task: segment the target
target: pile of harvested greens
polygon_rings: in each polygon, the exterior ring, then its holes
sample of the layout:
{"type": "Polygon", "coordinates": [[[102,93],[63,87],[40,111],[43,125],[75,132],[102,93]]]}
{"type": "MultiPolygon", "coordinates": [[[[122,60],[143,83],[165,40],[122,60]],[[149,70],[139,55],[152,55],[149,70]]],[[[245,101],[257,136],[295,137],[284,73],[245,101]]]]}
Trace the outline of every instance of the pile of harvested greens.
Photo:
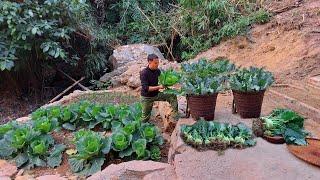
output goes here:
{"type": "Polygon", "coordinates": [[[204,149],[223,150],[229,147],[238,148],[243,148],[253,146],[257,143],[253,138],[252,130],[242,123],[238,123],[237,125],[233,125],[226,123],[222,123],[210,121],[200,120],[195,123],[196,124],[190,125],[181,125],[181,135],[185,142],[189,144],[198,149],[204,149]]]}
{"type": "Polygon", "coordinates": [[[310,134],[304,130],[304,118],[300,116],[300,115],[293,111],[288,109],[274,109],[270,115],[261,118],[263,125],[263,127],[264,135],[271,136],[280,136],[284,137],[286,143],[289,144],[303,145],[307,145],[306,136],[310,134]]]}

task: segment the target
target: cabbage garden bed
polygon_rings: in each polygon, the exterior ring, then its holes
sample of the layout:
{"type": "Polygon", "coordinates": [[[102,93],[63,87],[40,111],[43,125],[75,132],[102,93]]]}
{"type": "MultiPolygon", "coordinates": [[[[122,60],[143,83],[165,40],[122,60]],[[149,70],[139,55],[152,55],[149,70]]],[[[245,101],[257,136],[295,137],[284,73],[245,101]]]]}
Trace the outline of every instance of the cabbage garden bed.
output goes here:
{"type": "Polygon", "coordinates": [[[103,94],[89,94],[77,97],[63,106],[53,106],[45,108],[41,108],[32,113],[32,120],[22,124],[15,121],[0,126],[0,140],[2,145],[0,148],[0,158],[15,162],[18,167],[30,170],[28,173],[36,177],[45,174],[54,174],[58,173],[62,175],[71,176],[74,174],[81,176],[89,176],[113,163],[118,163],[135,159],[145,160],[149,159],[157,161],[167,162],[166,158],[161,155],[165,155],[167,150],[162,137],[160,129],[150,123],[145,123],[141,122],[141,104],[137,102],[138,98],[134,96],[118,93],[107,93],[103,94]]]}

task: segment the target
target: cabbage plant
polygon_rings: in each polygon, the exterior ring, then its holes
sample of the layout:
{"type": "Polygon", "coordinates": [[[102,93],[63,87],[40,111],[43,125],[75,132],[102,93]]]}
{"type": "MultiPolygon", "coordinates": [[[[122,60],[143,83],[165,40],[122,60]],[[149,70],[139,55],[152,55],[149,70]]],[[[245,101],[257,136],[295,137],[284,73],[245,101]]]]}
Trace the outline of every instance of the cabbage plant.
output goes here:
{"type": "Polygon", "coordinates": [[[105,160],[105,155],[108,154],[111,148],[111,142],[112,142],[110,137],[105,137],[98,133],[88,130],[80,130],[74,134],[74,141],[76,145],[77,154],[70,155],[68,162],[69,162],[71,170],[76,173],[86,176],[92,175],[96,172],[100,171],[103,164],[105,160]]]}
{"type": "MultiPolygon", "coordinates": [[[[32,124],[20,124],[22,125],[14,124],[10,130],[6,132],[2,139],[0,141],[1,144],[0,149],[0,157],[8,159],[13,159],[18,167],[24,167],[28,169],[36,167],[46,167],[46,166],[54,168],[60,165],[62,160],[62,153],[65,149],[65,145],[59,144],[55,144],[53,137],[46,133],[50,131],[51,126],[45,125],[37,125],[37,128],[30,125],[32,124]]],[[[44,123],[49,123],[48,121],[44,123]]]]}

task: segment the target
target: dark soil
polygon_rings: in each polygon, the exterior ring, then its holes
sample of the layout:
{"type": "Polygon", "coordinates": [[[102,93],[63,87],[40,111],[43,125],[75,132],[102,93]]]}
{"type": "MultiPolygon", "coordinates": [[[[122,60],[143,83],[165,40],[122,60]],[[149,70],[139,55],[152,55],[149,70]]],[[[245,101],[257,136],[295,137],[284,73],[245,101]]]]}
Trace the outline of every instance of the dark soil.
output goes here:
{"type": "Polygon", "coordinates": [[[29,97],[23,96],[16,96],[12,91],[0,88],[0,124],[4,124],[7,122],[27,115],[47,102],[49,100],[45,99],[41,100],[39,97],[33,96],[27,96],[29,97]]]}

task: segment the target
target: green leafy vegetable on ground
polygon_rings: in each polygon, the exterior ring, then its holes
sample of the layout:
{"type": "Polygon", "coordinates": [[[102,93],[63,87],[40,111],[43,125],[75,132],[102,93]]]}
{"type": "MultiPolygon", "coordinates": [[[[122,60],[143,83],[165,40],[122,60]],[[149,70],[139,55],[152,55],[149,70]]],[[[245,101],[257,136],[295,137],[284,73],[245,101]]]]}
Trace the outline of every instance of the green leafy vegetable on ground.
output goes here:
{"type": "Polygon", "coordinates": [[[111,147],[111,137],[104,137],[99,133],[87,130],[81,130],[75,133],[75,139],[77,154],[70,156],[69,161],[70,167],[72,171],[78,173],[82,175],[87,176],[91,175],[98,171],[100,171],[103,164],[105,160],[105,154],[109,154],[111,147]]]}
{"type": "Polygon", "coordinates": [[[48,166],[53,168],[59,166],[62,161],[62,153],[67,146],[55,143],[51,133],[59,133],[58,129],[62,127],[72,131],[78,129],[74,134],[71,143],[76,145],[76,150],[70,154],[68,161],[73,172],[88,176],[100,170],[106,159],[106,154],[115,157],[126,158],[126,160],[136,159],[147,160],[145,159],[159,160],[161,157],[160,146],[164,143],[159,129],[153,124],[141,122],[142,111],[142,107],[140,103],[135,103],[131,105],[120,104],[116,105],[112,104],[102,105],[97,104],[86,101],[82,101],[68,106],[56,106],[45,108],[40,108],[32,114],[32,121],[22,124],[18,123],[14,121],[0,126],[0,156],[2,158],[14,160],[19,168],[22,167],[31,168],[48,166]],[[102,135],[103,133],[96,132],[89,130],[95,127],[99,125],[102,131],[112,130],[112,134],[108,136],[102,135]],[[87,129],[79,129],[79,127],[83,127],[87,129]]]}
{"type": "Polygon", "coordinates": [[[239,148],[243,148],[253,146],[257,143],[253,138],[253,134],[250,128],[242,123],[236,125],[232,125],[227,123],[222,123],[202,120],[197,121],[194,125],[181,125],[181,135],[185,141],[187,143],[199,149],[206,149],[223,150],[229,147],[239,148]]]}
{"type": "Polygon", "coordinates": [[[261,119],[263,122],[263,126],[264,134],[270,136],[283,136],[287,144],[306,145],[307,145],[307,143],[305,139],[308,134],[304,129],[304,118],[297,113],[291,110],[287,109],[274,109],[269,116],[261,117],[261,119]]]}
{"type": "MultiPolygon", "coordinates": [[[[62,156],[61,153],[65,150],[65,146],[61,144],[55,144],[53,137],[46,132],[49,131],[51,126],[44,125],[32,124],[37,127],[34,127],[30,124],[17,124],[5,133],[4,137],[0,141],[1,145],[0,150],[0,157],[8,159],[13,159],[18,167],[25,167],[29,169],[36,167],[46,167],[46,166],[54,168],[54,167],[59,166],[62,160],[62,156]]],[[[43,123],[48,123],[47,121],[43,123]]]]}
{"type": "MultiPolygon", "coordinates": [[[[36,125],[36,127],[39,131],[48,132],[54,129],[60,125],[65,129],[69,130],[74,131],[78,128],[82,127],[86,127],[92,129],[99,126],[106,130],[121,127],[131,122],[136,121],[141,121],[142,112],[142,107],[140,103],[134,103],[130,105],[126,105],[122,104],[117,105],[113,104],[101,105],[87,101],[80,101],[80,102],[71,104],[67,106],[62,107],[56,106],[45,108],[40,108],[33,113],[32,114],[32,119],[36,125]]],[[[1,131],[0,134],[1,137],[1,131]]]]}

